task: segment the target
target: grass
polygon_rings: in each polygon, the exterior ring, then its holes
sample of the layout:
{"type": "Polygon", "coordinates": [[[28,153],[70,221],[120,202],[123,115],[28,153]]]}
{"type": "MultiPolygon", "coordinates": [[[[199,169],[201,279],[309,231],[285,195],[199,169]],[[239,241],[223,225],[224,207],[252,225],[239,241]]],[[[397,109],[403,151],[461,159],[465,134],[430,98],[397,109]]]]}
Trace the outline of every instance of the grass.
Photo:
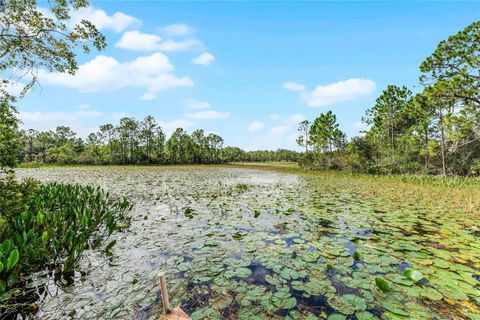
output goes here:
{"type": "Polygon", "coordinates": [[[357,186],[358,192],[367,197],[382,197],[394,201],[399,201],[411,203],[417,201],[422,201],[430,205],[459,211],[477,216],[480,212],[480,178],[476,177],[453,177],[410,175],[378,175],[356,174],[337,171],[304,171],[292,163],[284,163],[268,162],[266,163],[236,163],[231,165],[237,167],[251,168],[293,173],[325,179],[330,179],[357,186]]]}

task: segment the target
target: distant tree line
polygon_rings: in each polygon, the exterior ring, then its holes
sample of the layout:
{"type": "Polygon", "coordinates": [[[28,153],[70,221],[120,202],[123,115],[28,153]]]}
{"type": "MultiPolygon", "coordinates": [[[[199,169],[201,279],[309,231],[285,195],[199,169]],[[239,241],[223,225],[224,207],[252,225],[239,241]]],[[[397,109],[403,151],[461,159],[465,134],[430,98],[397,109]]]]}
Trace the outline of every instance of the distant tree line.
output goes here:
{"type": "Polygon", "coordinates": [[[406,87],[390,85],[384,90],[362,120],[369,128],[362,136],[356,137],[347,142],[344,133],[339,130],[335,115],[330,111],[321,115],[312,122],[306,121],[300,123],[297,143],[306,149],[301,161],[304,167],[374,173],[414,173],[452,175],[478,175],[480,171],[480,21],[473,23],[458,33],[439,43],[434,53],[425,60],[420,67],[421,74],[420,81],[424,91],[414,94],[406,87]]]}
{"type": "Polygon", "coordinates": [[[21,132],[21,142],[22,146],[18,162],[31,163],[74,164],[214,164],[232,162],[257,161],[297,161],[300,154],[294,151],[280,149],[276,151],[245,151],[236,147],[223,147],[224,141],[222,137],[213,133],[207,134],[202,129],[198,129],[189,134],[182,128],[177,128],[168,139],[160,126],[152,116],[147,116],[141,121],[128,117],[121,118],[117,126],[110,124],[100,125],[98,132],[90,133],[86,139],[79,138],[71,128],[64,126],[58,126],[55,131],[37,131],[32,129],[21,132]]]}

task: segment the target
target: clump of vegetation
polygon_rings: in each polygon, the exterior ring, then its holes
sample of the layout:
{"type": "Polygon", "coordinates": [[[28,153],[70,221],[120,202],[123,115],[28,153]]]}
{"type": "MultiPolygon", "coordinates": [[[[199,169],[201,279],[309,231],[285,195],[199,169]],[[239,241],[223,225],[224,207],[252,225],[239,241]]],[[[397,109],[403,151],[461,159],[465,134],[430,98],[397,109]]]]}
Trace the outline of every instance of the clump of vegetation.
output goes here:
{"type": "Polygon", "coordinates": [[[248,185],[244,183],[238,183],[235,187],[235,190],[236,188],[237,192],[242,193],[246,192],[248,189],[248,185]]]}
{"type": "MultiPolygon", "coordinates": [[[[42,185],[33,180],[26,180],[21,182],[15,181],[12,175],[0,181],[0,218],[2,231],[0,235],[0,303],[8,305],[8,301],[17,299],[18,292],[16,288],[23,287],[30,273],[38,270],[55,268],[62,273],[69,273],[76,267],[84,251],[88,249],[96,249],[102,246],[113,232],[121,228],[128,218],[126,214],[131,208],[131,204],[125,199],[114,199],[99,188],[84,186],[59,184],[53,183],[42,185]]],[[[112,245],[108,244],[106,248],[110,249],[112,245]]]]}

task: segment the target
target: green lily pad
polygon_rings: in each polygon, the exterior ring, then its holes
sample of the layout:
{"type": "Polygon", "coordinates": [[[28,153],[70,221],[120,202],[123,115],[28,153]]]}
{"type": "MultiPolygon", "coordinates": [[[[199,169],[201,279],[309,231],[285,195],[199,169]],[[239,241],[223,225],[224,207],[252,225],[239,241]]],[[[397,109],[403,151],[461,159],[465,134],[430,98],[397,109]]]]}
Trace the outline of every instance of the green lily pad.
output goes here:
{"type": "Polygon", "coordinates": [[[392,288],[391,283],[383,278],[381,278],[377,277],[376,279],[375,277],[375,282],[377,286],[381,291],[386,292],[390,291],[392,288]]]}
{"type": "Polygon", "coordinates": [[[408,269],[404,271],[404,276],[409,279],[415,283],[416,283],[424,278],[421,272],[418,271],[413,269],[408,269]]]}

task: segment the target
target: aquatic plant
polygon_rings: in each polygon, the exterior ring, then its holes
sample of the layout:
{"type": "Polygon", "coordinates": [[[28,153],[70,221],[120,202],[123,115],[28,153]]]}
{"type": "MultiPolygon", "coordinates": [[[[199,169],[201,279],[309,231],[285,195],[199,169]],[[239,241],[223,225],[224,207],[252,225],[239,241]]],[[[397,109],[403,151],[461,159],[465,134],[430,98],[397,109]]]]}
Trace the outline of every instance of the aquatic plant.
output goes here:
{"type": "MultiPolygon", "coordinates": [[[[23,295],[14,288],[24,287],[30,272],[56,267],[61,274],[67,274],[75,269],[85,249],[99,249],[114,231],[122,228],[128,219],[126,214],[132,207],[128,200],[114,198],[99,188],[75,185],[51,183],[43,185],[35,185],[35,194],[24,208],[18,212],[10,212],[2,217],[5,222],[4,230],[0,237],[1,244],[0,249],[0,302],[19,299],[18,294],[23,295]]],[[[111,242],[105,247],[108,253],[115,242],[111,242]]],[[[7,301],[6,306],[1,306],[0,310],[9,308],[7,301]]],[[[30,182],[16,183],[22,185],[30,182]]]]}

